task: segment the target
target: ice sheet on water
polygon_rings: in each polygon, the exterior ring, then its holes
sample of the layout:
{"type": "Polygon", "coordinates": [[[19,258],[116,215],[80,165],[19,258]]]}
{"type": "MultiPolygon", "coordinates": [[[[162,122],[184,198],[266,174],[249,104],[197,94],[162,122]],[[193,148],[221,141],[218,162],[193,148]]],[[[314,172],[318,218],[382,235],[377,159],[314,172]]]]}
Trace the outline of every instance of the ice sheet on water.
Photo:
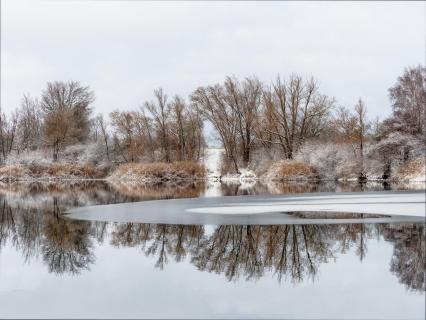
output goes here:
{"type": "MultiPolygon", "coordinates": [[[[340,212],[374,214],[392,216],[392,222],[423,222],[425,217],[425,192],[403,192],[335,193],[316,193],[299,195],[259,196],[245,196],[166,200],[140,202],[123,204],[77,208],[69,211],[68,217],[74,219],[119,222],[182,224],[261,224],[320,223],[332,223],[331,219],[303,219],[299,217],[292,217],[281,213],[296,212],[340,212]]],[[[354,219],[354,223],[360,223],[364,219],[354,219]]]]}

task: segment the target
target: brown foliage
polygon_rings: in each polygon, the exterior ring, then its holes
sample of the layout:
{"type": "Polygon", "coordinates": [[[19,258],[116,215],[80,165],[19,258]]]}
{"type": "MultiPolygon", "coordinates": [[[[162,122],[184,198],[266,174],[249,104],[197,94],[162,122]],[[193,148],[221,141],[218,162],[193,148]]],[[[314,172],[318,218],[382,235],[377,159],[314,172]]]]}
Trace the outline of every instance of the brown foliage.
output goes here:
{"type": "Polygon", "coordinates": [[[412,160],[405,163],[400,166],[397,171],[396,176],[397,180],[402,180],[417,179],[425,181],[425,173],[426,163],[425,159],[415,159],[417,160],[412,160]]]}
{"type": "Polygon", "coordinates": [[[94,101],[94,94],[89,87],[83,87],[77,82],[71,81],[69,82],[55,82],[47,84],[47,88],[43,91],[41,99],[41,109],[43,112],[45,141],[47,145],[53,148],[53,159],[57,160],[59,151],[66,145],[78,142],[83,142],[87,139],[89,128],[89,119],[91,112],[90,104],[94,101]]]}
{"type": "Polygon", "coordinates": [[[79,164],[54,164],[49,166],[45,166],[33,165],[29,166],[15,165],[9,165],[0,167],[0,180],[8,180],[12,181],[17,180],[52,179],[97,179],[104,178],[107,173],[105,170],[88,164],[83,165],[79,164]]]}
{"type": "Polygon", "coordinates": [[[28,173],[27,169],[21,165],[6,165],[8,166],[4,166],[0,167],[0,180],[15,180],[20,178],[24,176],[28,173]]]}
{"type": "Polygon", "coordinates": [[[302,162],[293,160],[282,160],[272,165],[266,174],[266,179],[274,181],[297,180],[318,180],[319,176],[317,170],[311,166],[302,162]]]}

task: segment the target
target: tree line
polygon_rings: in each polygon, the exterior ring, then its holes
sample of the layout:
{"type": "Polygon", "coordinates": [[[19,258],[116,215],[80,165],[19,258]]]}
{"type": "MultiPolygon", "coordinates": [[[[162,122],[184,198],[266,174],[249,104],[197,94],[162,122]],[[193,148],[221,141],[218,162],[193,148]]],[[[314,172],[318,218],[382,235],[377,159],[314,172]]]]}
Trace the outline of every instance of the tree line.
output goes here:
{"type": "Polygon", "coordinates": [[[417,146],[424,143],[426,108],[426,69],[421,66],[408,68],[389,91],[389,96],[393,111],[388,119],[371,121],[367,115],[367,106],[360,97],[352,109],[338,105],[335,99],[320,92],[318,82],[313,79],[305,79],[297,75],[292,75],[287,79],[280,77],[270,84],[263,84],[255,76],[241,81],[234,77],[227,77],[223,84],[198,88],[191,96],[191,100],[200,113],[213,124],[225,149],[229,164],[237,172],[257,157],[262,161],[266,155],[271,159],[294,159],[303,146],[309,141],[320,145],[326,142],[351,149],[350,157],[354,160],[359,180],[366,180],[366,166],[364,162],[368,158],[384,160],[384,178],[390,175],[391,161],[402,152],[404,161],[408,159],[411,147],[407,140],[420,140],[417,146]],[[378,148],[370,148],[374,143],[378,148]]]}
{"type": "Polygon", "coordinates": [[[279,76],[272,83],[264,83],[254,76],[241,80],[235,77],[227,77],[223,83],[199,87],[186,99],[177,95],[171,98],[160,88],[154,91],[154,99],[143,102],[136,111],[114,110],[106,120],[103,115],[93,115],[94,92],[88,87],[74,81],[48,83],[38,99],[25,94],[19,108],[8,116],[0,113],[0,143],[1,159],[4,163],[11,154],[18,155],[24,152],[39,150],[50,152],[53,161],[58,161],[66,148],[73,145],[94,144],[97,161],[115,162],[200,160],[207,142],[203,134],[203,123],[209,120],[225,150],[224,170],[237,172],[264,157],[271,159],[293,159],[302,156],[308,145],[330,143],[349,151],[358,179],[366,179],[366,159],[372,159],[383,164],[383,178],[389,177],[394,158],[406,161],[417,147],[409,142],[417,139],[424,143],[426,106],[426,67],[420,66],[405,69],[403,74],[388,91],[393,112],[388,119],[372,121],[367,117],[367,106],[360,97],[353,108],[339,106],[336,100],[321,92],[318,82],[312,78],[307,79],[295,74],[286,78],[279,76]]]}
{"type": "Polygon", "coordinates": [[[197,160],[201,157],[205,142],[202,134],[203,122],[200,114],[196,109],[190,108],[183,98],[176,95],[171,99],[160,89],[154,91],[155,100],[144,102],[138,111],[123,111],[117,110],[110,113],[108,121],[102,114],[94,116],[92,105],[95,99],[94,93],[88,86],[83,86],[77,81],[48,83],[40,98],[33,98],[28,95],[24,95],[20,107],[7,117],[3,112],[0,116],[0,147],[4,163],[12,153],[19,155],[24,152],[39,150],[50,151],[53,161],[58,161],[65,148],[71,145],[101,143],[103,148],[98,157],[108,161],[125,162],[130,162],[142,160],[151,161],[163,161],[167,162],[189,160],[197,160]]]}

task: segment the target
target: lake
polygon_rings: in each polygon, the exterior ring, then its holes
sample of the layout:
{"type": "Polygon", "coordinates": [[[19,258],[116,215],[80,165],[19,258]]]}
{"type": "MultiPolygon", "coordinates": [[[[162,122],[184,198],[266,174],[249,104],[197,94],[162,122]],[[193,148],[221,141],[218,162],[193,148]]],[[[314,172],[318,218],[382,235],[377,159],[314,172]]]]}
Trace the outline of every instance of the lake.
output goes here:
{"type": "Polygon", "coordinates": [[[249,224],[189,225],[147,223],[125,223],[71,220],[63,214],[69,209],[82,206],[164,199],[226,195],[259,195],[313,192],[340,192],[423,189],[424,185],[334,183],[312,184],[297,183],[265,185],[258,182],[247,184],[195,183],[147,186],[134,184],[87,181],[55,183],[17,183],[0,185],[0,318],[56,318],[60,317],[145,318],[328,318],[425,319],[426,228],[424,223],[371,223],[365,216],[365,223],[256,225],[249,224]]]}

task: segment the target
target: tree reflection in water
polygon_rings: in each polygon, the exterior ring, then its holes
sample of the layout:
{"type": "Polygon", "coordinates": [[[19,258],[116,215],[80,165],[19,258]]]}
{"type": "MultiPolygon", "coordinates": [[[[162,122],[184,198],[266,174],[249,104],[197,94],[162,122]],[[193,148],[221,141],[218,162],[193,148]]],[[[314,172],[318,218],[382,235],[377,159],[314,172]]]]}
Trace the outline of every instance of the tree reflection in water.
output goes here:
{"type": "Polygon", "coordinates": [[[84,269],[89,269],[90,264],[94,263],[94,254],[92,251],[91,223],[68,220],[60,216],[56,198],[53,200],[52,208],[45,208],[44,213],[37,210],[25,208],[16,208],[12,209],[4,199],[0,214],[0,253],[2,248],[9,241],[11,245],[17,250],[21,251],[25,262],[31,262],[32,258],[37,258],[41,255],[44,262],[47,264],[49,271],[60,274],[65,273],[78,274],[84,269]]]}
{"type": "Polygon", "coordinates": [[[421,291],[425,291],[426,289],[425,281],[426,259],[425,226],[420,224],[415,225],[393,225],[386,227],[381,225],[381,229],[384,239],[388,241],[393,242],[394,246],[390,270],[398,277],[399,281],[405,285],[409,289],[421,291]]]}
{"type": "Polygon", "coordinates": [[[43,234],[41,249],[43,260],[47,265],[50,272],[54,272],[59,274],[66,273],[77,274],[84,269],[89,269],[90,264],[94,263],[94,255],[92,251],[92,240],[90,236],[91,224],[82,222],[64,219],[60,217],[56,198],[54,199],[52,212],[48,212],[44,215],[43,234]]]}
{"type": "Polygon", "coordinates": [[[132,201],[154,197],[156,192],[162,197],[174,197],[197,196],[203,191],[204,185],[179,186],[179,191],[157,187],[155,192],[141,189],[132,195],[128,190],[123,194],[100,188],[96,185],[88,184],[87,188],[78,185],[72,188],[51,187],[47,190],[37,184],[36,193],[33,185],[31,191],[0,194],[0,256],[3,247],[10,246],[21,253],[25,262],[30,263],[35,259],[41,259],[50,272],[57,274],[78,274],[89,269],[95,262],[94,244],[108,243],[117,247],[136,247],[146,256],[154,259],[156,268],[164,269],[169,262],[189,262],[201,271],[223,274],[228,281],[258,279],[270,272],[280,281],[284,280],[298,283],[305,279],[315,279],[322,264],[336,260],[339,256],[353,249],[361,261],[366,258],[369,240],[383,239],[392,243],[394,248],[389,270],[409,289],[422,292],[426,290],[425,285],[426,256],[425,251],[425,226],[421,224],[367,224],[258,226],[252,225],[221,225],[208,232],[205,226],[124,223],[120,224],[76,221],[64,218],[61,213],[68,208],[75,205],[132,201]]]}
{"type": "Polygon", "coordinates": [[[195,265],[199,270],[223,274],[231,281],[243,277],[247,280],[260,278],[267,272],[273,272],[280,282],[283,277],[294,282],[299,282],[308,277],[314,279],[320,265],[336,258],[338,253],[344,253],[355,246],[357,253],[361,260],[365,257],[367,246],[367,240],[377,233],[378,229],[376,225],[353,224],[331,225],[291,225],[269,226],[237,225],[227,225],[217,226],[210,236],[204,232],[204,226],[137,224],[128,223],[116,225],[112,234],[112,244],[116,246],[139,246],[146,255],[156,257],[156,266],[162,269],[172,256],[177,263],[189,254],[191,263],[195,265]]]}

